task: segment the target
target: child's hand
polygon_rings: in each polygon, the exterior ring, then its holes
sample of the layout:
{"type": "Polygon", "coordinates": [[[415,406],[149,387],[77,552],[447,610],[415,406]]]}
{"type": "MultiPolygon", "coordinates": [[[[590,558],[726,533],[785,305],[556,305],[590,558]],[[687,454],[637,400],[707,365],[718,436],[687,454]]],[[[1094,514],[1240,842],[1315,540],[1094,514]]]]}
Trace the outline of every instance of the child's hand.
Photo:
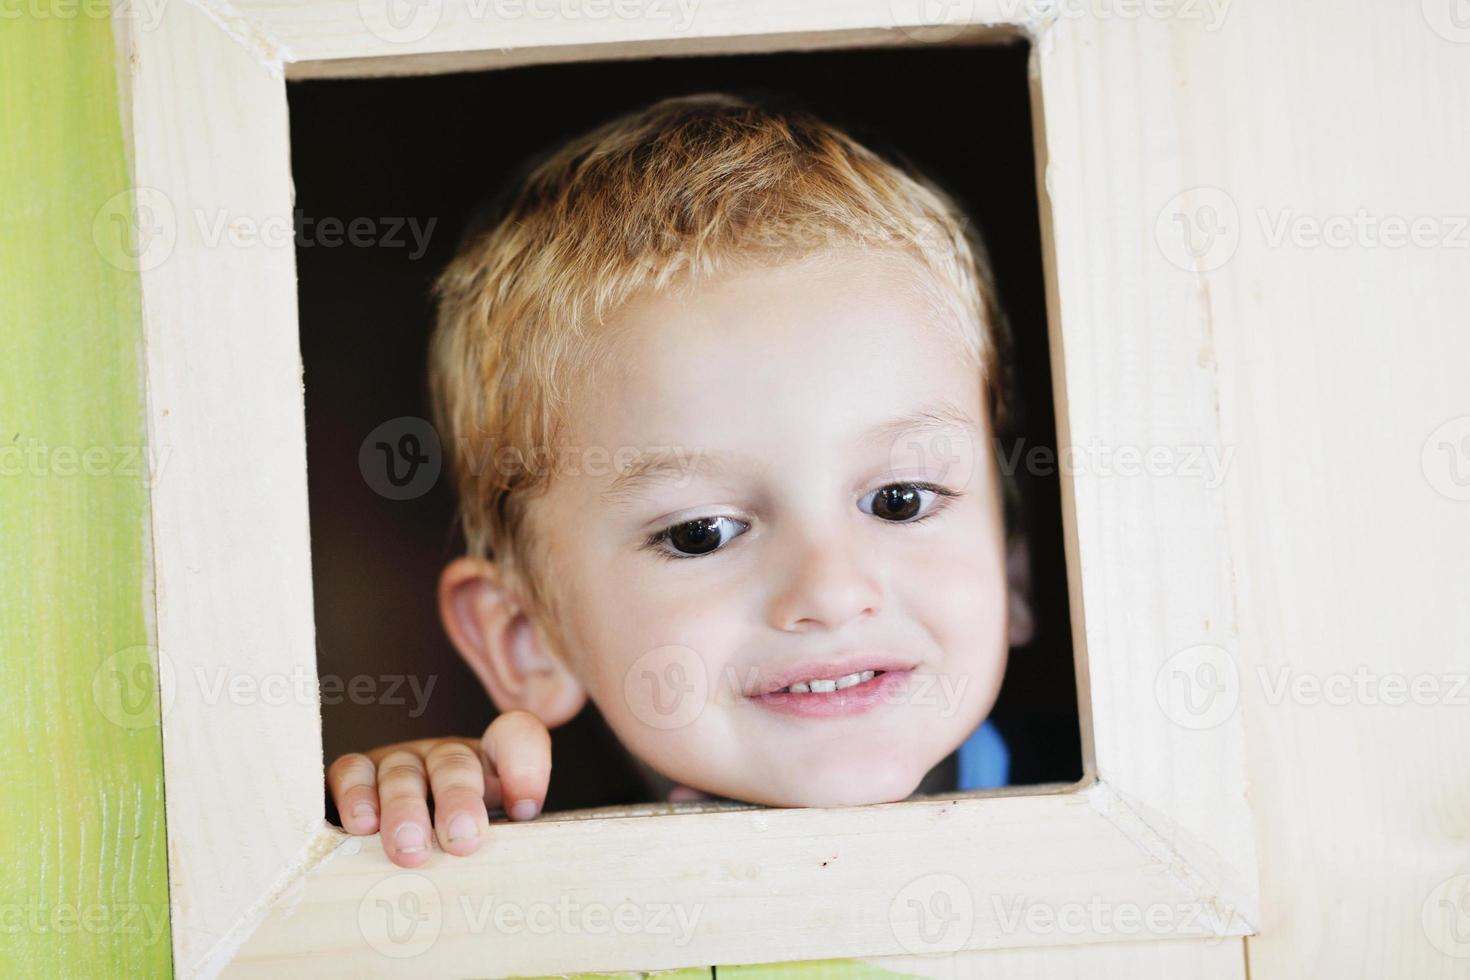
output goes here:
{"type": "Polygon", "coordinates": [[[419,739],[340,756],[327,769],[327,783],[347,832],[361,836],[382,830],[383,845],[392,862],[403,867],[416,867],[428,859],[431,828],[427,802],[431,792],[435,803],[433,831],[443,851],[457,855],[474,854],[489,831],[487,804],[503,807],[512,820],[531,820],[545,803],[551,765],[551,735],[538,717],[520,709],[498,715],[479,741],[461,737],[419,739]]]}

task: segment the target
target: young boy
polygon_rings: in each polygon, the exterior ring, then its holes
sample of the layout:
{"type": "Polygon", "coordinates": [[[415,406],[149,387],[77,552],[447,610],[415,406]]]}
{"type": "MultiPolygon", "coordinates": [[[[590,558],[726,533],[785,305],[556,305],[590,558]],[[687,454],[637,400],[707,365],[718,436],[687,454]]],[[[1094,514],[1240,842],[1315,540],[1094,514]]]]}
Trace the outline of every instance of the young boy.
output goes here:
{"type": "Polygon", "coordinates": [[[438,594],[446,630],[501,712],[481,738],[424,739],[337,758],[327,777],[347,832],[381,834],[390,859],[407,868],[427,860],[432,838],[449,854],[472,854],[489,833],[487,801],[518,821],[535,817],[545,800],[551,768],[549,730],[572,719],[590,698],[624,746],[673,800],[714,796],[776,806],[829,806],[897,801],[922,792],[1004,785],[1007,751],[987,718],[1000,684],[1010,643],[1025,643],[1028,613],[1008,578],[1006,523],[1012,499],[996,469],[990,436],[1001,415],[1005,335],[984,256],[954,204],[938,189],[817,119],[720,94],[667,99],[572,141],[534,168],[498,223],[468,238],[436,287],[440,305],[429,370],[436,415],[456,481],[469,553],[443,570],[438,594]]]}

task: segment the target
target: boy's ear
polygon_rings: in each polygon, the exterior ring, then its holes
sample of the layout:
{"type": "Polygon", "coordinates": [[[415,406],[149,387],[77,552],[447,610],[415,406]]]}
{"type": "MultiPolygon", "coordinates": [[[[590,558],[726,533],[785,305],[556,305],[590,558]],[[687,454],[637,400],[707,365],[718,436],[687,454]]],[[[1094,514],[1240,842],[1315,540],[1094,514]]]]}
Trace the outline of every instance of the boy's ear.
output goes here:
{"type": "Polygon", "coordinates": [[[497,566],[491,561],[465,557],[450,562],[441,574],[439,585],[439,609],[447,634],[501,712],[518,709],[536,714],[549,730],[572,720],[588,699],[584,686],[548,648],[543,635],[497,566]]]}
{"type": "Polygon", "coordinates": [[[1034,619],[1031,606],[1031,581],[1029,549],[1024,535],[1016,532],[1007,541],[1006,567],[1008,590],[1008,644],[1013,647],[1020,647],[1029,644],[1035,636],[1034,619]]]}

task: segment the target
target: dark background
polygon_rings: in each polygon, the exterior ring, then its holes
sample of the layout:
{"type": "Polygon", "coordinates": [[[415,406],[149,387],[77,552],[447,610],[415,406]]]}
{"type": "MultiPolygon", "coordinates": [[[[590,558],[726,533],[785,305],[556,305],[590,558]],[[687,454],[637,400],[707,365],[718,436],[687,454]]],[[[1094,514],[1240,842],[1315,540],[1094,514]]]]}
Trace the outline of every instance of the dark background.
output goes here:
{"type": "MultiPolygon", "coordinates": [[[[414,500],[390,500],[372,490],[359,469],[358,450],[374,427],[399,416],[429,417],[424,360],[433,311],[429,290],[476,205],[497,190],[528,156],[624,111],[670,95],[715,89],[794,100],[844,127],[876,149],[897,149],[954,194],[977,223],[990,249],[1001,297],[1013,324],[1017,386],[1009,401],[1023,415],[1013,430],[1027,448],[1055,443],[1025,44],[981,47],[918,47],[580,63],[414,78],[293,82],[289,87],[292,153],[298,222],[297,258],[305,388],[314,592],[326,757],[405,739],[450,734],[478,736],[495,714],[488,697],[445,638],[436,610],[437,573],[462,550],[447,474],[414,500]],[[370,247],[328,243],[315,229],[323,218],[370,218],[380,239],[393,219],[436,220],[422,256],[407,229],[370,247]],[[413,675],[420,687],[435,684],[421,715],[407,683],[390,692],[389,676],[413,675]],[[355,697],[349,680],[366,675],[355,697]]],[[[1082,771],[1057,476],[1022,474],[1037,630],[1033,643],[1013,651],[993,719],[1011,747],[1013,784],[1077,780],[1082,771]]],[[[554,773],[548,810],[638,802],[645,792],[615,739],[590,704],[574,722],[553,732],[554,773]]]]}

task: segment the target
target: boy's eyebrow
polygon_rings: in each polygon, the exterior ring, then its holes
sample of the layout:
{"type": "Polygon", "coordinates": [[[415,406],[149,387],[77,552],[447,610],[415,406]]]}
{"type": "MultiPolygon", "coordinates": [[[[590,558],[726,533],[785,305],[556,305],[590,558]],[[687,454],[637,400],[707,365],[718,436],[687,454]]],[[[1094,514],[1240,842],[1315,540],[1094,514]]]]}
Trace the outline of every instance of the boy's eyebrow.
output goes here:
{"type": "MultiPolygon", "coordinates": [[[[664,449],[658,452],[645,453],[633,459],[600,495],[607,504],[626,502],[654,483],[688,478],[698,473],[711,477],[728,470],[745,457],[741,454],[709,449],[696,449],[689,451],[664,449]]],[[[969,414],[945,400],[875,425],[859,437],[859,443],[866,448],[896,441],[900,436],[933,432],[960,427],[979,435],[979,424],[969,414]]]]}
{"type": "Polygon", "coordinates": [[[890,444],[903,435],[930,433],[957,427],[970,430],[977,438],[981,435],[979,424],[973,417],[947,400],[940,400],[915,412],[906,414],[875,426],[862,436],[862,442],[867,445],[890,444]]]}
{"type": "Polygon", "coordinates": [[[701,472],[710,477],[728,469],[739,456],[722,451],[699,449],[686,453],[682,449],[672,452],[668,450],[640,455],[628,464],[600,495],[607,504],[622,503],[636,496],[651,484],[668,480],[680,480],[701,472]]]}

